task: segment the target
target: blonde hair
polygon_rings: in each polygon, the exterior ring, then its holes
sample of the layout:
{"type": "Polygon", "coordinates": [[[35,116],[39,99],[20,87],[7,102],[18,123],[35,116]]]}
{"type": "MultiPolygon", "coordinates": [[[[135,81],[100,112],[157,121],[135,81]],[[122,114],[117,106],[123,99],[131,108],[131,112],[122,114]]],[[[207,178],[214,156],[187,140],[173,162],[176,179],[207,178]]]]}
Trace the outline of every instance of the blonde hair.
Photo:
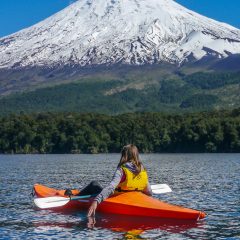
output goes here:
{"type": "Polygon", "coordinates": [[[142,168],[142,164],[139,158],[139,153],[138,149],[135,145],[131,144],[127,144],[129,145],[124,146],[121,152],[121,157],[119,162],[118,167],[122,167],[121,166],[128,162],[132,162],[135,166],[138,174],[140,173],[142,168]]]}

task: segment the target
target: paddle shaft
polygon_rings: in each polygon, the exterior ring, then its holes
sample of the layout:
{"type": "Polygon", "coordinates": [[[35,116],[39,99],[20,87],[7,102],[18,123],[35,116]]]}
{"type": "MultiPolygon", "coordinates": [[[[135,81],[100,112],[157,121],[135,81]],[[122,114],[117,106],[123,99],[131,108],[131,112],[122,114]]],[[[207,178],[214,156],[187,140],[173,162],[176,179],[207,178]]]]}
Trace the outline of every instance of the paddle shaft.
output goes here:
{"type": "Polygon", "coordinates": [[[94,197],[97,195],[95,194],[93,195],[86,195],[80,196],[65,198],[64,196],[63,199],[55,200],[51,200],[53,201],[50,200],[45,202],[47,203],[51,203],[55,202],[66,201],[67,199],[71,201],[72,200],[76,200],[88,198],[94,197]]]}

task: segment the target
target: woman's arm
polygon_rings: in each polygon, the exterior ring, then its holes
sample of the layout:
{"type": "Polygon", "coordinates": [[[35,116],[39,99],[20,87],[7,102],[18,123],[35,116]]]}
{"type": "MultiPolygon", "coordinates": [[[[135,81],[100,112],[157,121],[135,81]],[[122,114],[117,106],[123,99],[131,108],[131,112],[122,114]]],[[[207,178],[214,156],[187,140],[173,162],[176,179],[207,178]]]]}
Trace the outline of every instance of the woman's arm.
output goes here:
{"type": "Polygon", "coordinates": [[[90,207],[88,211],[88,217],[95,215],[95,212],[98,205],[100,203],[107,198],[113,193],[115,189],[121,181],[123,174],[123,172],[121,168],[118,168],[115,173],[109,185],[104,188],[97,196],[94,200],[90,207]]]}
{"type": "Polygon", "coordinates": [[[102,190],[100,194],[98,194],[96,198],[94,200],[98,202],[98,204],[107,198],[113,193],[114,193],[116,187],[117,187],[121,180],[123,175],[123,172],[121,168],[118,168],[115,173],[111,181],[108,186],[107,186],[102,190]]]}

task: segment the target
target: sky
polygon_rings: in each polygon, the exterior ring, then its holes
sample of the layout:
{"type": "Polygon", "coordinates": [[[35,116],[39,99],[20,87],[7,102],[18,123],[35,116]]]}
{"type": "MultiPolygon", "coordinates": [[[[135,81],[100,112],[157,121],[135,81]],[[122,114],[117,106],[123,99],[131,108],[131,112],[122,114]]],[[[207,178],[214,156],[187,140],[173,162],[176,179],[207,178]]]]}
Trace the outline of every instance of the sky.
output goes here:
{"type": "MultiPolygon", "coordinates": [[[[30,26],[46,18],[59,11],[75,0],[0,0],[0,37],[5,36],[30,26]]],[[[201,14],[220,21],[228,23],[240,29],[240,0],[175,0],[178,2],[188,8],[197,12],[201,14]]]]}

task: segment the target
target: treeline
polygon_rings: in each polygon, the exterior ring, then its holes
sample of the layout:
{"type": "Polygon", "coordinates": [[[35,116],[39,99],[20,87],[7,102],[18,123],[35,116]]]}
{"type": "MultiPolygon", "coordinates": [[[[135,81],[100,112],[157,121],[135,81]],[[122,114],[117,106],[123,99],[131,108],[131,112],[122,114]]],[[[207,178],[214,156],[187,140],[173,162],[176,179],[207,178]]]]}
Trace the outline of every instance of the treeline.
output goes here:
{"type": "Polygon", "coordinates": [[[174,152],[240,152],[240,108],[232,111],[219,111],[198,113],[179,115],[174,115],[159,113],[144,113],[124,114],[116,116],[112,116],[97,114],[63,113],[45,113],[28,115],[24,114],[7,116],[0,119],[0,153],[94,153],[119,152],[124,145],[130,143],[136,144],[143,153],[154,152],[161,153],[174,152]]]}

